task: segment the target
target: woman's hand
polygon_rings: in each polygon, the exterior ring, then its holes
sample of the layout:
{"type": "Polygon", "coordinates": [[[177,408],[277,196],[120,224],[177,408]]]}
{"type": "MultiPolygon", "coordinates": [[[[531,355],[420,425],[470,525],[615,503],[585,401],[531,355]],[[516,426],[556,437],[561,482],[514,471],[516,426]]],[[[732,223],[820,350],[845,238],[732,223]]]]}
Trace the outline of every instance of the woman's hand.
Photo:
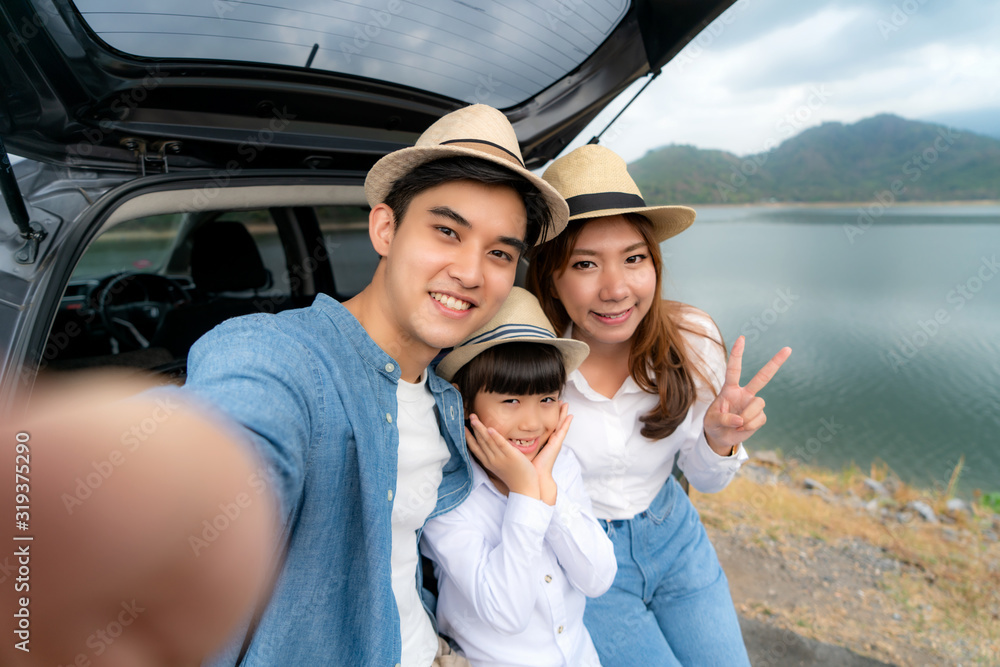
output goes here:
{"type": "Polygon", "coordinates": [[[475,414],[470,414],[470,422],[474,434],[466,427],[466,437],[469,450],[484,467],[504,484],[508,490],[537,499],[541,498],[538,472],[532,464],[524,455],[508,442],[506,438],[491,427],[487,428],[475,414]]]}
{"type": "Polygon", "coordinates": [[[745,340],[741,335],[734,343],[727,366],[725,382],[719,394],[709,407],[704,419],[704,429],[708,443],[716,453],[722,456],[729,456],[737,445],[748,439],[766,423],[764,400],[756,395],[768,383],[791,354],[791,348],[784,347],[743,387],[739,386],[745,340]]]}
{"type": "Polygon", "coordinates": [[[548,441],[537,454],[531,463],[537,472],[540,488],[541,500],[551,506],[555,505],[557,497],[557,486],[552,476],[552,470],[572,420],[572,416],[568,414],[568,404],[560,401],[560,410],[558,426],[551,435],[548,441]]]}

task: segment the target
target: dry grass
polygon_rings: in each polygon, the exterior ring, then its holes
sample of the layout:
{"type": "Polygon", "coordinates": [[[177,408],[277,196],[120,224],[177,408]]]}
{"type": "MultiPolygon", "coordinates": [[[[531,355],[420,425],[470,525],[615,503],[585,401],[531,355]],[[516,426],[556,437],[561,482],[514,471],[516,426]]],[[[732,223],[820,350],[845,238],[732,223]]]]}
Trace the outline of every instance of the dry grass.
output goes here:
{"type": "MultiPolygon", "coordinates": [[[[886,484],[891,496],[879,502],[894,509],[891,517],[848,506],[845,502],[825,500],[822,493],[803,491],[806,476],[822,483],[841,499],[852,495],[866,502],[876,496],[863,482],[865,474],[856,467],[833,471],[788,464],[784,468],[791,481],[775,484],[760,484],[739,476],[723,493],[705,495],[692,490],[692,498],[707,525],[725,531],[741,524],[753,526],[770,539],[776,552],[782,553],[781,545],[796,538],[811,537],[830,544],[842,539],[856,539],[882,549],[884,554],[905,564],[900,571],[884,574],[874,594],[900,612],[904,622],[887,630],[886,640],[906,641],[907,636],[921,637],[930,645],[959,645],[972,647],[967,654],[983,664],[1000,664],[1000,544],[985,537],[986,530],[996,530],[996,520],[990,509],[974,507],[974,514],[962,513],[947,515],[946,504],[961,471],[960,461],[946,489],[932,493],[902,484],[884,464],[875,464],[867,475],[886,484]],[[949,525],[928,523],[914,515],[913,521],[899,522],[895,514],[915,499],[927,503],[940,516],[948,516],[949,525]]],[[[821,640],[844,643],[845,619],[837,617],[836,600],[831,600],[832,613],[820,604],[798,608],[784,620],[798,632],[821,640]]],[[[759,605],[750,611],[759,617],[776,613],[759,605]]]]}

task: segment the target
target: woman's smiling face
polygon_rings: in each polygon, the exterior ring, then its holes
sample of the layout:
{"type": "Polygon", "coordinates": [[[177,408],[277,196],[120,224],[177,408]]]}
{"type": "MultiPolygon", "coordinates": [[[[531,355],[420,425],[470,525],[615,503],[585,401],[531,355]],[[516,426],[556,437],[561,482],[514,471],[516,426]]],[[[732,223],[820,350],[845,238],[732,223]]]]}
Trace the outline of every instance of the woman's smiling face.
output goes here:
{"type": "Polygon", "coordinates": [[[573,337],[594,347],[628,345],[640,322],[649,311],[656,295],[656,270],[645,239],[622,215],[587,220],[575,243],[565,270],[552,278],[556,295],[574,324],[573,337]]]}

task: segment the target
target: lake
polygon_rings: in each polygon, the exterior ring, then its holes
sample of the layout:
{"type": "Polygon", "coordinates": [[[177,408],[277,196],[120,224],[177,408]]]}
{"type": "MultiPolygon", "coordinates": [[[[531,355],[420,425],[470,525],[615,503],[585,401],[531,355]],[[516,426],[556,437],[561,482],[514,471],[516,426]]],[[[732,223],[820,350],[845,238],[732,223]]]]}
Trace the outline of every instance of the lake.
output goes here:
{"type": "Polygon", "coordinates": [[[749,443],[751,449],[780,449],[785,455],[836,468],[855,462],[867,473],[873,461],[883,461],[904,480],[925,486],[945,485],[961,456],[965,461],[957,489],[967,498],[975,488],[1000,492],[1000,272],[1000,206],[974,205],[876,205],[867,215],[857,207],[698,207],[699,215],[692,228],[664,243],[664,296],[696,305],[714,317],[729,347],[741,333],[747,337],[743,384],[784,344],[793,347],[793,355],[763,392],[769,423],[749,443]]]}

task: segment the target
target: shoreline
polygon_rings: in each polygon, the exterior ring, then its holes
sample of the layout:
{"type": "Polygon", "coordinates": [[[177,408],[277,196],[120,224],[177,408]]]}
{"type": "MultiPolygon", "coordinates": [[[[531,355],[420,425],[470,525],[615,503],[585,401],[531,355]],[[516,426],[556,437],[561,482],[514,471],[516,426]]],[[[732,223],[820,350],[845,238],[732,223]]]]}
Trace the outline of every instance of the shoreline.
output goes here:
{"type": "MultiPolygon", "coordinates": [[[[756,451],[727,489],[712,495],[691,490],[691,500],[699,511],[728,578],[739,615],[758,624],[893,665],[960,664],[993,664],[1000,653],[1000,515],[984,505],[951,498],[960,467],[944,492],[907,486],[885,466],[874,465],[867,475],[855,466],[838,471],[805,464],[772,451],[756,451]]],[[[773,666],[798,663],[764,660],[773,666]]]]}

